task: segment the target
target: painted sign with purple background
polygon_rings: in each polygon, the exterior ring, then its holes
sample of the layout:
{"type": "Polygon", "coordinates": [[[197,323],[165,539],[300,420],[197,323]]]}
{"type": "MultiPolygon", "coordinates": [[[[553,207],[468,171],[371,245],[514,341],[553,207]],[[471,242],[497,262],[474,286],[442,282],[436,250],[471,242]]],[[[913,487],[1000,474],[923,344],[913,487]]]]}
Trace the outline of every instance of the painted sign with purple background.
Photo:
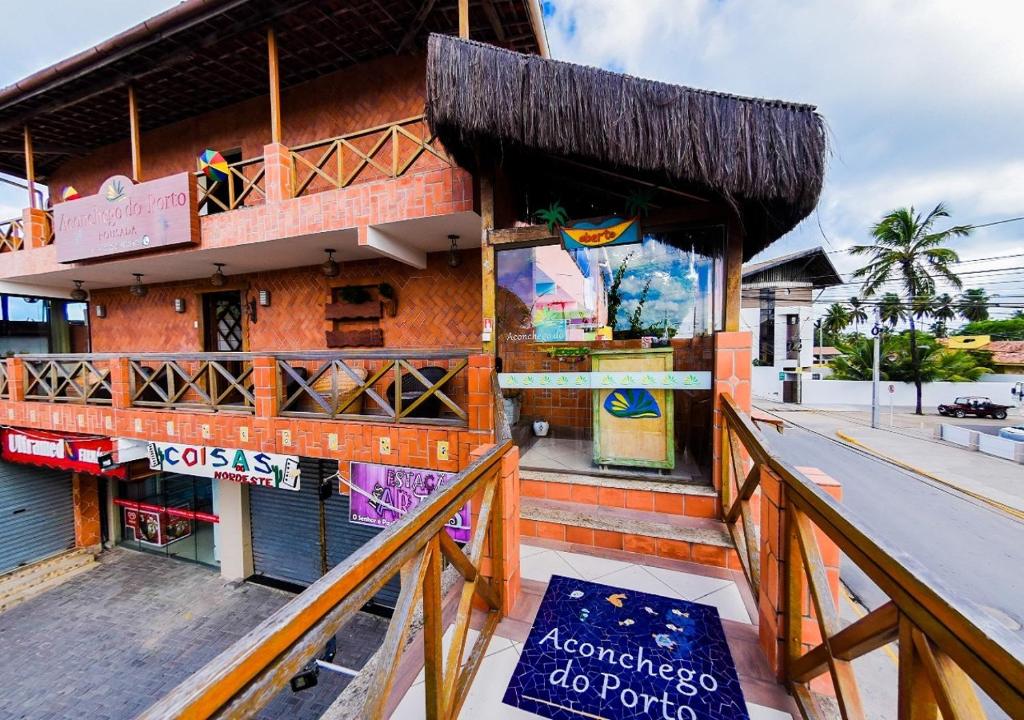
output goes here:
{"type": "MultiPolygon", "coordinates": [[[[386,528],[417,505],[453,474],[440,471],[357,462],[350,462],[350,522],[360,524],[386,528]]],[[[462,543],[470,540],[470,504],[468,503],[449,521],[447,529],[452,539],[462,543]]]]}

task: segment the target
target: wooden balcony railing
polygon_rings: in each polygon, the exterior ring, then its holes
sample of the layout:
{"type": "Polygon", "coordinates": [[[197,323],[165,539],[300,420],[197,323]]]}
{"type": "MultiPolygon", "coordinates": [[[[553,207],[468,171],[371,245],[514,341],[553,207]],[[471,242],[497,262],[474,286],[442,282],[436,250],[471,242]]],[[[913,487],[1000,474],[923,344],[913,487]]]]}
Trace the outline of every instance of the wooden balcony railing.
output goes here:
{"type": "Polygon", "coordinates": [[[6,362],[0,362],[0,399],[7,399],[10,397],[9,384],[9,377],[6,362]]]}
{"type": "Polygon", "coordinates": [[[0,253],[5,252],[11,252],[19,250],[23,247],[25,239],[23,220],[20,216],[6,220],[0,221],[0,253]]]}
{"type": "Polygon", "coordinates": [[[109,364],[103,360],[97,360],[85,355],[62,355],[58,356],[22,356],[25,369],[25,400],[30,401],[92,405],[112,405],[112,388],[109,364]]]}
{"type": "Polygon", "coordinates": [[[198,355],[142,355],[129,357],[129,380],[132,405],[138,407],[153,407],[173,410],[254,412],[255,406],[252,358],[239,354],[204,354],[198,355]]]}
{"type": "Polygon", "coordinates": [[[266,169],[264,156],[260,156],[228,165],[228,178],[223,181],[212,181],[201,172],[194,173],[199,180],[198,195],[198,209],[200,213],[212,213],[233,210],[240,207],[258,205],[266,203],[265,173],[266,169]]]}
{"type": "Polygon", "coordinates": [[[755,595],[772,602],[778,598],[784,629],[783,675],[806,718],[827,718],[810,686],[811,681],[828,673],[843,720],[865,717],[852,661],[897,640],[899,645],[898,696],[900,719],[977,719],[987,717],[971,681],[1012,717],[1024,717],[1024,644],[1017,635],[991,622],[967,600],[946,597],[925,569],[910,566],[901,554],[888,548],[846,515],[842,506],[788,464],[771,453],[752,420],[740,411],[728,395],[722,397],[721,503],[725,520],[733,532],[738,553],[755,595]],[[832,598],[818,539],[818,532],[831,541],[891,599],[886,603],[846,627],[842,627],[832,598]],[[782,548],[772,548],[772,562],[782,563],[780,572],[763,563],[761,531],[750,507],[756,491],[765,482],[781,488],[779,498],[762,492],[758,502],[774,504],[781,508],[777,527],[769,529],[769,539],[782,537],[782,548]],[[807,594],[823,642],[804,653],[802,625],[807,594]],[[774,574],[768,585],[758,569],[763,566],[774,574]],[[764,594],[764,587],[778,584],[777,596],[764,594]]]}
{"type": "Polygon", "coordinates": [[[469,352],[426,352],[354,351],[348,352],[276,355],[279,397],[279,414],[283,416],[354,419],[371,419],[396,423],[418,423],[465,426],[469,416],[464,406],[467,389],[465,369],[468,365],[469,352]]]}
{"type": "Polygon", "coordinates": [[[426,125],[425,117],[420,115],[336,137],[292,147],[291,152],[293,174],[292,185],[295,197],[335,188],[343,188],[359,180],[401,177],[424,153],[432,155],[447,167],[450,163],[426,125]]]}
{"type": "Polygon", "coordinates": [[[53,209],[48,209],[43,211],[47,217],[46,230],[46,235],[44,239],[44,244],[49,245],[53,243],[55,239],[55,231],[53,219],[53,209]]]}
{"type": "Polygon", "coordinates": [[[396,670],[411,633],[411,622],[418,604],[422,604],[425,683],[425,719],[457,718],[501,615],[503,585],[484,576],[482,569],[485,549],[489,549],[491,577],[503,578],[505,554],[501,460],[513,445],[508,440],[495,447],[437,489],[419,505],[388,528],[145,711],[139,718],[249,718],[269,702],[324,646],[394,574],[401,573],[402,590],[380,651],[385,661],[376,665],[360,717],[372,720],[383,717],[396,670]],[[465,581],[446,658],[443,651],[442,562],[450,562],[465,581]],[[469,542],[461,549],[444,530],[450,518],[471,498],[480,498],[478,516],[469,542]],[[488,608],[483,625],[467,656],[465,646],[475,597],[479,597],[488,608]]]}

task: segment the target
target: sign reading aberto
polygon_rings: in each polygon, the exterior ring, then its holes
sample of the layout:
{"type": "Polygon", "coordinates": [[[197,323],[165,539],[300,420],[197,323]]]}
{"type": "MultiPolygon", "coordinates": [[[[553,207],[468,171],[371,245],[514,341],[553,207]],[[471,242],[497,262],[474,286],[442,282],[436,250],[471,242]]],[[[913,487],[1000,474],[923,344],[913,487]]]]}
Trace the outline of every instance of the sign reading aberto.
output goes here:
{"type": "Polygon", "coordinates": [[[148,448],[149,461],[151,469],[241,483],[296,491],[300,490],[300,470],[298,457],[240,449],[233,449],[160,442],[150,442],[148,448]]]}
{"type": "Polygon", "coordinates": [[[56,204],[53,211],[53,222],[58,261],[66,263],[198,242],[199,224],[197,209],[196,181],[191,173],[186,172],[136,184],[128,177],[117,175],[102,183],[98,194],[56,204]]]}
{"type": "Polygon", "coordinates": [[[553,720],[600,718],[607,720],[635,720],[654,718],[669,720],[748,720],[748,713],[717,610],[711,606],[553,575],[503,699],[505,703],[553,720]]]}

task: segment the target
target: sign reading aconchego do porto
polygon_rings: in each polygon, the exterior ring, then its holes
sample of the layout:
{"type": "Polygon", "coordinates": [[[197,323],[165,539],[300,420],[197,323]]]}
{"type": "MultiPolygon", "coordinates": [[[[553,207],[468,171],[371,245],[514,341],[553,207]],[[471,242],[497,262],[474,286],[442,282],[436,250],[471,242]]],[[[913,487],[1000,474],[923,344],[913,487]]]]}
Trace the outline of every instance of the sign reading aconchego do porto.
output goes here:
{"type": "Polygon", "coordinates": [[[98,194],[60,203],[54,207],[53,221],[58,262],[70,262],[194,243],[198,241],[199,227],[195,177],[186,172],[136,184],[129,178],[119,175],[111,177],[102,184],[98,194]]]}

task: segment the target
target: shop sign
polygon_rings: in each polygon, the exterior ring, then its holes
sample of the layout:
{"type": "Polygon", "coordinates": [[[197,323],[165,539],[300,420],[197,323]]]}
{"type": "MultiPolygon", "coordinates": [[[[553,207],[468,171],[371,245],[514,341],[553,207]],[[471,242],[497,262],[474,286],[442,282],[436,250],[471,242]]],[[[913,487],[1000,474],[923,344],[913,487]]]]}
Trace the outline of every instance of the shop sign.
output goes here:
{"type": "Polygon", "coordinates": [[[651,371],[647,372],[588,372],[546,373],[499,373],[500,388],[546,389],[551,388],[578,389],[582,390],[591,389],[631,388],[654,389],[704,390],[711,389],[711,373],[707,371],[651,371]]]}
{"type": "Polygon", "coordinates": [[[559,226],[559,231],[564,249],[573,250],[639,243],[642,238],[640,232],[640,222],[638,217],[627,219],[616,217],[609,217],[596,220],[583,220],[567,225],[559,226]]]}
{"type": "Polygon", "coordinates": [[[634,720],[638,718],[663,718],[667,720],[747,720],[749,716],[719,616],[715,607],[555,575],[552,577],[502,702],[546,718],[560,720],[583,717],[610,720],[634,720]]]}
{"type": "Polygon", "coordinates": [[[151,547],[163,547],[192,535],[192,521],[198,519],[213,522],[218,521],[216,516],[184,510],[146,504],[120,499],[114,499],[115,504],[122,506],[126,528],[132,531],[133,539],[151,547]]]}
{"type": "Polygon", "coordinates": [[[54,206],[53,219],[57,260],[64,263],[194,243],[199,239],[199,222],[197,208],[196,181],[191,173],[186,172],[136,184],[128,177],[115,175],[103,183],[98,194],[60,203],[54,206]]]}
{"type": "MultiPolygon", "coordinates": [[[[114,444],[112,438],[80,436],[56,433],[39,430],[22,430],[14,428],[2,428],[3,458],[8,461],[95,474],[100,474],[99,456],[111,452],[114,444]]],[[[107,471],[102,471],[104,475],[121,478],[125,477],[125,470],[120,467],[107,471]]]]}
{"type": "MultiPolygon", "coordinates": [[[[379,527],[387,527],[403,516],[434,492],[435,488],[454,475],[440,471],[366,463],[352,462],[350,466],[350,521],[354,523],[379,527]]],[[[458,513],[449,520],[447,530],[452,539],[462,543],[470,540],[470,505],[468,501],[458,513]]],[[[342,482],[342,493],[346,490],[342,482]]]]}
{"type": "Polygon", "coordinates": [[[149,465],[151,469],[267,487],[298,491],[300,487],[299,457],[251,450],[201,446],[162,442],[150,442],[148,446],[149,465]]]}

